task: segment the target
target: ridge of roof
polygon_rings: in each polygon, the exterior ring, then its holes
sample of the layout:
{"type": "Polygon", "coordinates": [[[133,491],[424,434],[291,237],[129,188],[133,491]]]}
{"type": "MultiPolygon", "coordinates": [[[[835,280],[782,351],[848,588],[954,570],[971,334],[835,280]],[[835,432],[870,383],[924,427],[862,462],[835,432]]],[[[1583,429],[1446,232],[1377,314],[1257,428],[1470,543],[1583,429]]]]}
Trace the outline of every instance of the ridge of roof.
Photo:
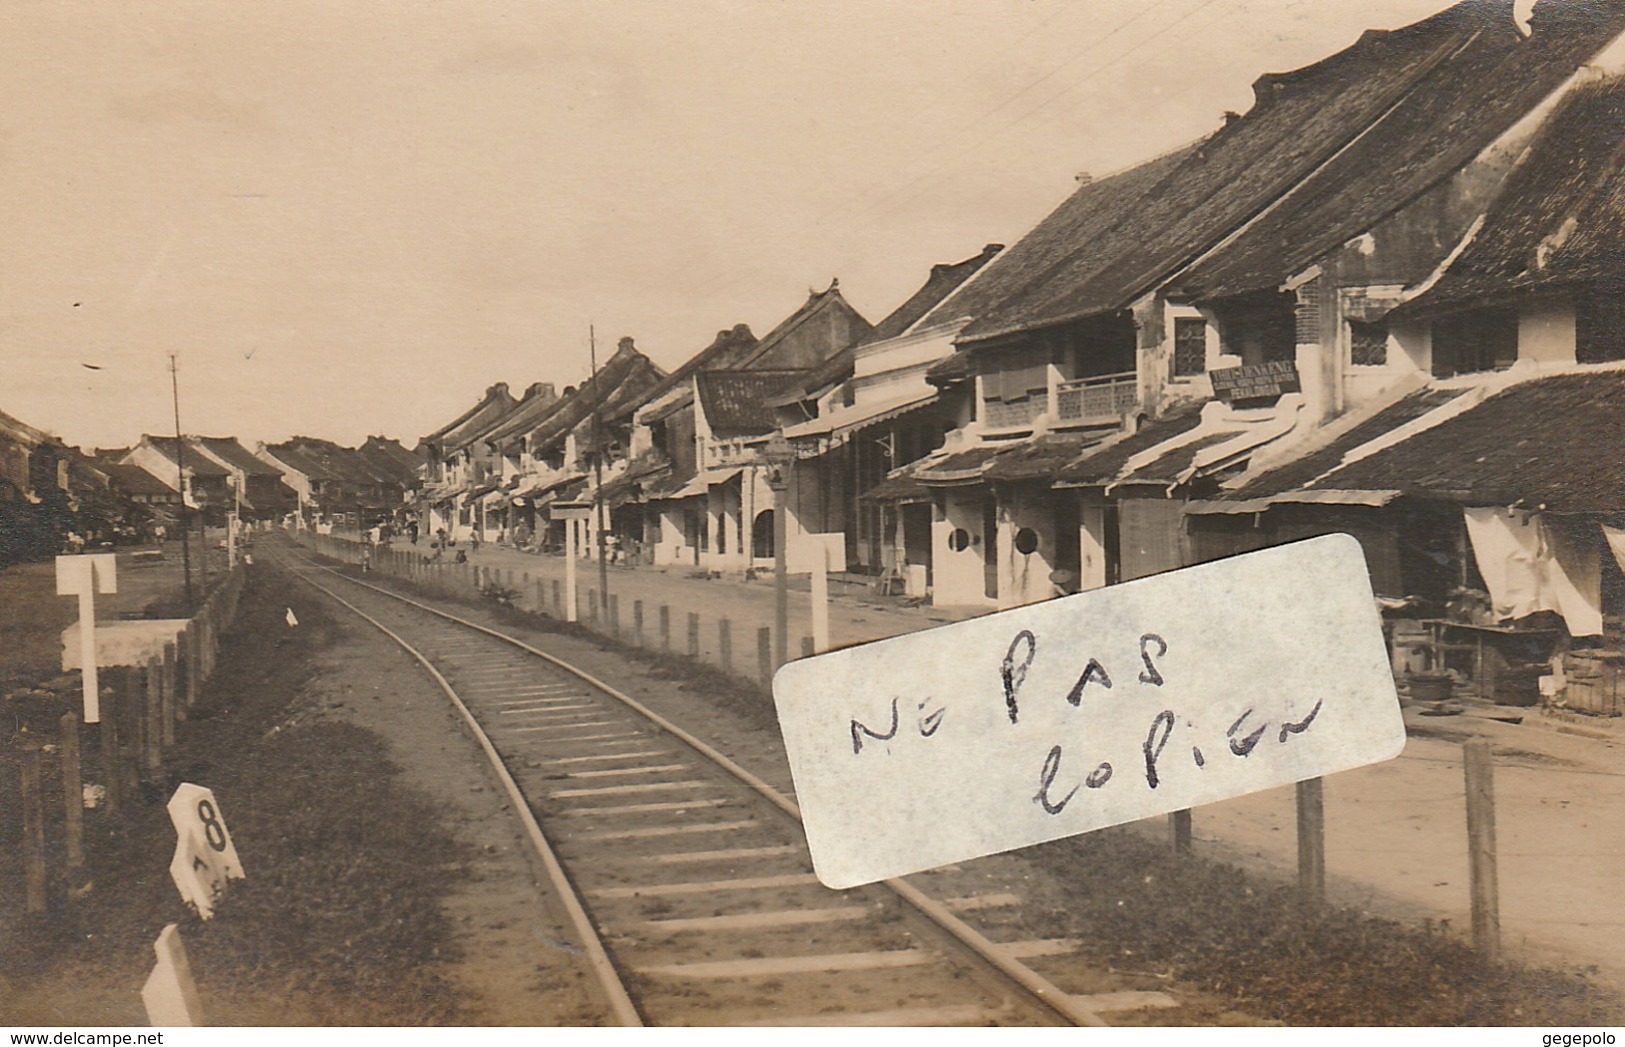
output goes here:
{"type": "Polygon", "coordinates": [[[1490,25],[1502,20],[1512,34],[1511,0],[1463,0],[1452,8],[1399,30],[1365,34],[1350,47],[1296,71],[1263,76],[1254,84],[1259,102],[1204,140],[1179,154],[1176,162],[1158,165],[1159,177],[1138,196],[1137,206],[1118,208],[1101,222],[1098,236],[1064,245],[1060,259],[1035,271],[985,314],[977,313],[958,341],[968,344],[1124,309],[1259,214],[1332,157],[1404,97],[1413,86],[1490,25]]]}
{"type": "Polygon", "coordinates": [[[651,388],[658,379],[659,369],[627,339],[596,373],[545,409],[499,426],[484,437],[485,441],[505,452],[517,441],[529,438],[533,447],[544,447],[565,436],[597,409],[601,412],[603,407],[630,383],[644,389],[651,388]]]}
{"type": "Polygon", "coordinates": [[[867,334],[852,345],[841,349],[820,366],[813,368],[806,381],[774,398],[773,406],[782,406],[850,378],[853,373],[856,350],[900,337],[920,325],[927,315],[991,262],[1004,248],[1003,244],[989,243],[978,254],[954,263],[934,264],[925,282],[867,334]]]}
{"type": "Polygon", "coordinates": [[[774,394],[807,374],[805,369],[749,369],[704,370],[695,375],[696,394],[711,430],[717,434],[754,435],[770,432],[777,428],[777,420],[770,402],[774,394]]]}
{"type": "Polygon", "coordinates": [[[1625,29],[1625,6],[1572,5],[1592,13],[1583,19],[1579,11],[1559,28],[1537,26],[1526,40],[1510,21],[1494,22],[1433,68],[1389,111],[1257,219],[1176,278],[1171,286],[1183,296],[1203,300],[1274,288],[1396,212],[1465,166],[1534,110],[1625,29]]]}
{"type": "Polygon", "coordinates": [[[758,342],[748,325],[740,323],[729,329],[719,330],[712,342],[669,374],[648,392],[644,402],[650,402],[680,385],[698,371],[716,362],[720,366],[725,361],[754,347],[758,342]]]}
{"type": "Polygon", "coordinates": [[[1470,306],[1512,290],[1596,280],[1616,275],[1621,232],[1625,227],[1625,76],[1613,76],[1577,86],[1534,136],[1522,162],[1515,167],[1472,238],[1429,288],[1394,310],[1395,316],[1428,316],[1470,306]]]}
{"type": "Polygon", "coordinates": [[[469,425],[483,412],[487,412],[494,407],[500,407],[504,410],[511,410],[516,404],[505,382],[497,382],[489,387],[475,404],[460,414],[451,422],[421,438],[422,442],[437,441],[447,444],[455,443],[459,430],[469,425]]]}

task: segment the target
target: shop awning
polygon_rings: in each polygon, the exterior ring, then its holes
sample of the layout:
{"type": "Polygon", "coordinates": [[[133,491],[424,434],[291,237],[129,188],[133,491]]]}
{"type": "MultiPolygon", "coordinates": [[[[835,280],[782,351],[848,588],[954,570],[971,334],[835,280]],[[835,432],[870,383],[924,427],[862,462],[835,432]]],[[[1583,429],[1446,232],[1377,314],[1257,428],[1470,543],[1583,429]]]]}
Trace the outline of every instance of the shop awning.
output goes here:
{"type": "Polygon", "coordinates": [[[742,467],[733,467],[702,471],[674,492],[650,497],[650,500],[677,500],[706,494],[709,488],[730,481],[742,472],[742,467]]]}
{"type": "Polygon", "coordinates": [[[826,437],[836,444],[842,442],[858,429],[891,420],[909,412],[935,402],[937,395],[934,391],[834,411],[825,416],[783,428],[783,435],[790,440],[804,440],[826,437]]]}

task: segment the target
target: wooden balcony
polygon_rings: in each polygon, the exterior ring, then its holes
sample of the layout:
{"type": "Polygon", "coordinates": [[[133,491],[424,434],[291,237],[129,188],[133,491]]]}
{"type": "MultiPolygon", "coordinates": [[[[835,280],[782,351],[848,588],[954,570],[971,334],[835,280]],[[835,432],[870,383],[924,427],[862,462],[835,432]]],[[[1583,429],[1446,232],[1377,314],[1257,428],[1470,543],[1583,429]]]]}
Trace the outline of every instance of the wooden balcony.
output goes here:
{"type": "Polygon", "coordinates": [[[1109,424],[1118,422],[1125,413],[1138,405],[1138,384],[1136,372],[1131,371],[1113,374],[1096,376],[1058,384],[1056,414],[1058,424],[1109,424]]]}
{"type": "Polygon", "coordinates": [[[997,400],[983,400],[985,426],[994,430],[1030,428],[1034,419],[1049,409],[1049,397],[1043,394],[1036,394],[1015,402],[1005,402],[997,400]]]}

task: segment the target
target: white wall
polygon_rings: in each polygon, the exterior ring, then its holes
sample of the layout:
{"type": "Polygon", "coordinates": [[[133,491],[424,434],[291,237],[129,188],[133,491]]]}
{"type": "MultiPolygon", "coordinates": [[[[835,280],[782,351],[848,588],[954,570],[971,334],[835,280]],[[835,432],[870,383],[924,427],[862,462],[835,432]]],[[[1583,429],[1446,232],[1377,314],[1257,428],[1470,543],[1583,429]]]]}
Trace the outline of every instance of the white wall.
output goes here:
{"type": "Polygon", "coordinates": [[[944,497],[943,510],[933,512],[932,536],[933,604],[944,606],[961,605],[990,606],[994,603],[984,595],[983,550],[986,542],[997,540],[983,534],[982,489],[976,488],[967,494],[959,494],[950,488],[944,497]],[[950,549],[949,537],[956,528],[963,528],[973,539],[972,544],[961,552],[950,549]]]}
{"type": "Polygon", "coordinates": [[[1002,608],[1020,606],[1048,599],[1054,591],[1049,577],[1054,569],[1057,537],[1054,530],[1054,511],[1048,491],[1039,496],[1021,492],[1000,503],[998,546],[999,554],[998,605],[1002,608]],[[1021,529],[1031,529],[1038,537],[1038,548],[1033,552],[1025,555],[1016,550],[1015,537],[1021,529]]]}
{"type": "Polygon", "coordinates": [[[1539,365],[1572,364],[1576,362],[1576,316],[1572,303],[1566,300],[1546,299],[1526,303],[1519,310],[1518,363],[1533,363],[1539,365]]]}

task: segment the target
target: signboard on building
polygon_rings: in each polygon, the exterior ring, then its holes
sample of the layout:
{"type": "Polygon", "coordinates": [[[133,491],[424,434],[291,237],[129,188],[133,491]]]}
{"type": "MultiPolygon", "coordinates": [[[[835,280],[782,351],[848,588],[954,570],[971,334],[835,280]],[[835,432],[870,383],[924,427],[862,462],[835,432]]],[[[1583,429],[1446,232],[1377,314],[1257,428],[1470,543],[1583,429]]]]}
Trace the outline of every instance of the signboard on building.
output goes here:
{"type": "Polygon", "coordinates": [[[1300,376],[1293,361],[1272,361],[1263,364],[1231,368],[1210,372],[1214,393],[1221,401],[1230,402],[1275,399],[1285,393],[1301,391],[1300,376]]]}
{"type": "Polygon", "coordinates": [[[554,520],[591,520],[593,504],[589,502],[555,502],[549,508],[550,518],[554,520]]]}

